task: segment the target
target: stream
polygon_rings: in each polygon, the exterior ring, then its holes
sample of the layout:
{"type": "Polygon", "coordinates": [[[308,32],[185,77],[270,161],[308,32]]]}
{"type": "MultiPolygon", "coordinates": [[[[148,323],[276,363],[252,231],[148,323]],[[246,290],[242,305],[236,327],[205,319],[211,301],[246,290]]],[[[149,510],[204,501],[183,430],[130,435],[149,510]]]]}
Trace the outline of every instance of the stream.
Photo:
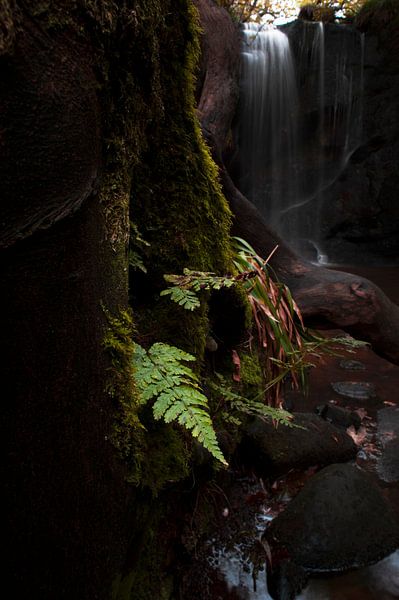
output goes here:
{"type": "MultiPolygon", "coordinates": [[[[285,393],[287,405],[296,412],[313,412],[319,404],[353,410],[360,418],[360,427],[348,429],[358,448],[355,462],[360,469],[368,472],[377,483],[383,495],[389,502],[399,521],[399,403],[398,398],[399,368],[374,354],[367,346],[351,354],[344,351],[340,357],[333,356],[321,359],[311,371],[307,395],[289,390],[285,393]]],[[[195,596],[200,600],[266,600],[271,598],[267,590],[265,567],[267,553],[259,539],[270,522],[287,507],[289,503],[319,469],[317,465],[301,471],[293,470],[277,478],[263,479],[253,472],[239,468],[232,474],[229,492],[220,502],[220,525],[215,536],[208,540],[200,553],[199,562],[201,569],[197,569],[198,587],[203,593],[195,596]]],[[[312,576],[301,593],[295,596],[296,600],[392,600],[399,597],[399,549],[376,564],[343,573],[312,576]]],[[[366,269],[348,269],[373,280],[384,289],[394,302],[399,302],[399,268],[366,269]]]]}

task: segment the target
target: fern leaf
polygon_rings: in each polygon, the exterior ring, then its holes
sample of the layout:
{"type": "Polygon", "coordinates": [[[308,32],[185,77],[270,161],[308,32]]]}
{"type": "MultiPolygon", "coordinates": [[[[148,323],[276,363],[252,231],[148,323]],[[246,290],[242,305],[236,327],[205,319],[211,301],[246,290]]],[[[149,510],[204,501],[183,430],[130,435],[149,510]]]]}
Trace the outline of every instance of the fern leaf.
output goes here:
{"type": "Polygon", "coordinates": [[[169,295],[172,301],[176,303],[181,306],[187,310],[193,311],[200,306],[200,302],[196,294],[192,291],[183,288],[177,287],[170,287],[160,292],[160,296],[165,296],[169,295]]]}
{"type": "Polygon", "coordinates": [[[206,397],[200,390],[197,376],[188,366],[182,363],[195,361],[193,356],[175,347],[160,343],[155,343],[148,352],[136,343],[134,358],[137,386],[141,394],[143,404],[153,400],[153,415],[156,420],[162,419],[167,423],[176,421],[187,429],[214,457],[225,465],[227,463],[218,445],[215,431],[208,410],[208,402],[206,397]]]}

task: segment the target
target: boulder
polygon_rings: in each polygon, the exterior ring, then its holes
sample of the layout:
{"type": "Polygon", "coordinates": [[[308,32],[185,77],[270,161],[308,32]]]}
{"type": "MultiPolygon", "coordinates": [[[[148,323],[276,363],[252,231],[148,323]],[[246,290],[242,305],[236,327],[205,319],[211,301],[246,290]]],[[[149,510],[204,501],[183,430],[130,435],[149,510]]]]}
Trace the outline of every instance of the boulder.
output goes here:
{"type": "Polygon", "coordinates": [[[270,545],[273,569],[268,578],[269,591],[276,600],[292,600],[298,590],[298,582],[305,582],[305,574],[312,572],[322,573],[343,571],[375,563],[392,553],[399,546],[399,528],[392,509],[371,477],[354,465],[333,464],[322,470],[310,480],[283,512],[267,528],[262,541],[270,545]]]}
{"type": "Polygon", "coordinates": [[[293,467],[304,468],[315,465],[324,466],[332,463],[349,461],[356,456],[357,449],[351,437],[342,430],[336,427],[315,414],[299,413],[294,413],[293,427],[281,426],[275,427],[272,422],[256,418],[246,427],[241,450],[245,460],[252,464],[261,471],[282,472],[286,471],[293,467]]]}

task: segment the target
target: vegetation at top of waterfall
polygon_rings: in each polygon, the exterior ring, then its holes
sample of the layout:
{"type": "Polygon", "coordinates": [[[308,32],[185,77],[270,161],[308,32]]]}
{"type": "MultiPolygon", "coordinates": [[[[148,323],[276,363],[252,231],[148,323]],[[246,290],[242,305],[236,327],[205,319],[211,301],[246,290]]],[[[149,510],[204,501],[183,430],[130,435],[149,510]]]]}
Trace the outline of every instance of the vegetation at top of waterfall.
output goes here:
{"type": "Polygon", "coordinates": [[[280,16],[291,17],[298,15],[298,2],[294,0],[218,0],[219,4],[223,7],[227,9],[235,21],[239,22],[256,21],[260,22],[266,18],[272,20],[280,16]]]}
{"type": "Polygon", "coordinates": [[[230,13],[235,21],[242,22],[252,21],[261,22],[270,22],[279,17],[288,18],[299,16],[308,20],[321,21],[333,21],[336,19],[346,19],[354,17],[364,4],[365,0],[254,0],[219,0],[219,4],[227,9],[230,13]]]}
{"type": "Polygon", "coordinates": [[[200,301],[196,293],[206,290],[219,290],[225,287],[229,288],[238,283],[242,284],[251,306],[258,346],[264,351],[265,357],[263,368],[266,383],[263,392],[272,406],[280,406],[282,402],[282,385],[289,374],[293,388],[306,387],[306,376],[308,368],[312,366],[311,357],[320,357],[320,352],[336,353],[336,344],[350,345],[363,344],[354,340],[350,342],[347,338],[334,338],[333,340],[319,336],[305,327],[300,311],[287,287],[271,277],[268,261],[277,248],[264,261],[247,242],[239,238],[233,238],[233,246],[235,250],[234,264],[238,272],[235,276],[220,277],[208,272],[194,272],[186,269],[182,275],[165,275],[165,281],[176,284],[160,293],[169,296],[172,300],[183,308],[191,311],[200,306],[200,301]]]}
{"type": "Polygon", "coordinates": [[[336,20],[349,19],[353,19],[361,8],[365,0],[301,0],[299,3],[300,8],[299,17],[306,20],[328,22],[333,22],[336,20]]]}
{"type": "Polygon", "coordinates": [[[152,407],[154,418],[157,420],[162,419],[167,423],[175,421],[190,431],[191,435],[195,438],[218,460],[223,464],[228,465],[219,447],[211,419],[208,410],[208,402],[206,396],[201,392],[198,378],[192,370],[183,363],[195,361],[195,357],[175,347],[166,344],[156,343],[147,351],[138,344],[135,344],[133,359],[136,383],[143,405],[154,399],[152,407]]]}

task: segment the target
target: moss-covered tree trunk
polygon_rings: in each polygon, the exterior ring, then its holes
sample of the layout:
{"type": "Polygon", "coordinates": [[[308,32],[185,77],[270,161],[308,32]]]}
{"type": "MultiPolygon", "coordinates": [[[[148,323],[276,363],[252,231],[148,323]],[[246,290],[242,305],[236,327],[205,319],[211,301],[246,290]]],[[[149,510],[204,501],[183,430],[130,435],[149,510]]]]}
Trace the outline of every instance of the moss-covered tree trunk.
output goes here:
{"type": "Polygon", "coordinates": [[[131,362],[133,326],[128,308],[128,250],[130,219],[151,243],[144,258],[149,273],[144,280],[134,278],[129,297],[136,302],[143,333],[187,347],[201,359],[209,326],[206,303],[198,314],[174,313],[167,302],[159,299],[163,273],[189,267],[226,272],[230,265],[229,234],[230,214],[195,116],[193,71],[198,53],[196,15],[190,0],[50,0],[0,0],[0,55],[2,82],[0,88],[0,264],[3,344],[2,379],[3,390],[2,437],[6,448],[4,549],[6,557],[6,580],[14,597],[79,600],[155,597],[148,575],[137,572],[147,566],[146,518],[152,518],[148,496],[137,491],[137,483],[158,490],[166,480],[181,478],[185,473],[187,456],[177,457],[179,432],[159,428],[146,434],[139,428],[131,362]]]}
{"type": "MultiPolygon", "coordinates": [[[[5,585],[15,598],[110,599],[113,582],[122,569],[135,512],[134,488],[126,482],[127,469],[116,446],[135,436],[134,394],[129,363],[129,317],[123,312],[128,302],[128,275],[127,252],[131,174],[146,146],[146,126],[159,108],[156,95],[160,69],[158,43],[163,16],[159,0],[113,2],[109,0],[0,1],[0,55],[2,82],[0,90],[0,170],[1,190],[0,215],[2,331],[3,441],[6,447],[5,496],[3,550],[6,557],[5,585]]],[[[177,11],[188,12],[183,2],[177,11]]]]}
{"type": "Polygon", "coordinates": [[[120,568],[127,545],[131,491],[125,482],[125,470],[110,439],[118,410],[118,398],[109,391],[117,374],[104,342],[109,326],[107,313],[115,315],[127,305],[127,278],[126,251],[129,184],[126,168],[129,157],[121,153],[110,161],[106,146],[113,148],[117,132],[108,129],[108,118],[124,128],[125,110],[117,116],[111,105],[119,96],[112,87],[121,81],[112,64],[107,47],[124,18],[111,2],[96,3],[52,2],[4,2],[0,3],[1,34],[0,143],[1,217],[0,252],[3,360],[2,365],[2,439],[6,446],[5,499],[3,545],[6,566],[4,584],[14,598],[110,598],[112,582],[120,568]]]}

